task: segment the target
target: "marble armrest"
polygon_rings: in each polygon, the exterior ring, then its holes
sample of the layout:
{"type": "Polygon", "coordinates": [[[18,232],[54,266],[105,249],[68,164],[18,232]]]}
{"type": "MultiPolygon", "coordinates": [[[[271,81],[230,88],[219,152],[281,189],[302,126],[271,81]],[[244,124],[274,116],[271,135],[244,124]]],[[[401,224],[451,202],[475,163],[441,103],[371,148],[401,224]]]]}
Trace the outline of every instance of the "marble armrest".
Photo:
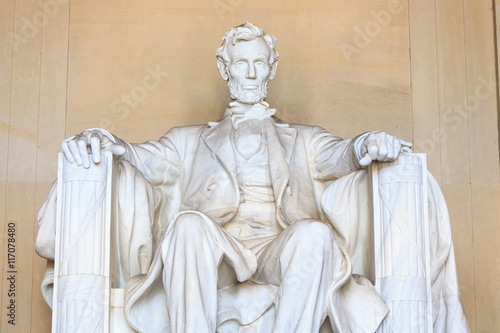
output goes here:
{"type": "Polygon", "coordinates": [[[432,304],[429,257],[429,238],[428,203],[426,155],[404,152],[396,161],[389,163],[373,163],[369,171],[371,180],[373,212],[375,270],[375,285],[378,292],[391,310],[377,332],[400,332],[419,331],[423,329],[428,332],[432,332],[432,304]]]}
{"type": "Polygon", "coordinates": [[[113,210],[113,187],[115,164],[114,158],[110,152],[101,152],[101,163],[92,165],[87,169],[68,162],[61,152],[59,156],[57,199],[56,240],[55,252],[54,285],[52,332],[108,332],[110,317],[110,298],[111,286],[110,282],[111,242],[111,230],[113,210]]]}
{"type": "MultiPolygon", "coordinates": [[[[108,152],[102,152],[101,164],[93,164],[88,170],[68,163],[61,154],[59,161],[57,199],[56,246],[54,281],[53,325],[52,332],[112,332],[119,326],[118,332],[126,332],[130,329],[123,315],[123,290],[112,290],[110,269],[113,258],[112,248],[114,207],[113,196],[117,168],[113,156],[108,152]]],[[[425,154],[403,153],[396,161],[389,163],[373,163],[369,169],[373,207],[375,272],[375,286],[391,311],[376,332],[402,332],[424,327],[432,332],[432,308],[429,267],[429,228],[427,214],[427,175],[425,154]]]]}

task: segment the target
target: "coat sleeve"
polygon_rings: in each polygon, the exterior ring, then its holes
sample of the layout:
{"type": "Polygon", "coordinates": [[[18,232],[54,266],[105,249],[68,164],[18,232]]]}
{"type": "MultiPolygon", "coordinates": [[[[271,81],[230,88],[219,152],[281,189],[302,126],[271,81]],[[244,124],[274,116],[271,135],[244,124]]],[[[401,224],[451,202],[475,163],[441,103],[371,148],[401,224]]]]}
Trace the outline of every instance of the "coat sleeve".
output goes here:
{"type": "Polygon", "coordinates": [[[115,138],[120,144],[126,148],[126,153],[119,158],[119,160],[127,160],[140,171],[149,182],[154,186],[171,185],[177,181],[182,173],[182,160],[181,155],[183,143],[187,140],[179,133],[179,128],[173,128],[157,141],[150,141],[140,144],[133,144],[125,142],[119,139],[115,138]]]}
{"type": "Polygon", "coordinates": [[[323,128],[316,126],[312,128],[311,138],[309,142],[309,161],[313,178],[323,181],[331,181],[342,177],[354,171],[362,169],[359,161],[361,158],[361,147],[364,139],[369,133],[362,134],[356,137],[344,140],[332,134],[323,128]]]}

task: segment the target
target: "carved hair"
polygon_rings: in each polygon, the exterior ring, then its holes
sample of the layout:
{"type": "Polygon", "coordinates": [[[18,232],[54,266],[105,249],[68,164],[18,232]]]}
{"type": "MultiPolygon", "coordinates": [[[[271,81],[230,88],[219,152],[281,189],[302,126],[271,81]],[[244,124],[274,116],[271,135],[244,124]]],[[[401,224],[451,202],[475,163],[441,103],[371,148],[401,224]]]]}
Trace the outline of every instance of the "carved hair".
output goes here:
{"type": "Polygon", "coordinates": [[[269,47],[271,51],[270,63],[271,65],[276,62],[278,57],[278,53],[275,48],[276,42],[277,39],[271,34],[267,33],[264,33],[262,29],[250,22],[246,22],[246,23],[230,29],[222,38],[223,42],[216,52],[217,59],[221,62],[226,66],[230,60],[227,50],[227,45],[230,41],[234,45],[240,41],[251,41],[256,39],[260,37],[264,39],[269,47]]]}

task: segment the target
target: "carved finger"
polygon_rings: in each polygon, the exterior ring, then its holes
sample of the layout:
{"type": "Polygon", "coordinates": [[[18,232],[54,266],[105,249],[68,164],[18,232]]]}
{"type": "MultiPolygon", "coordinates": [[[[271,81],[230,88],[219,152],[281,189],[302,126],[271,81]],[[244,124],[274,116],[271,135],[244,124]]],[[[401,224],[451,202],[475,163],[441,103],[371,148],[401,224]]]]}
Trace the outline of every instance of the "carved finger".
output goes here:
{"type": "Polygon", "coordinates": [[[104,135],[100,132],[96,130],[95,130],[91,132],[90,138],[91,138],[95,137],[99,139],[99,141],[103,141],[104,135]]]}
{"type": "Polygon", "coordinates": [[[75,163],[75,160],[68,145],[68,143],[67,141],[63,141],[61,147],[63,151],[64,155],[68,162],[72,164],[75,163]]]}
{"type": "Polygon", "coordinates": [[[410,148],[414,145],[410,142],[409,142],[399,139],[400,143],[402,147],[406,147],[410,148]]]}
{"type": "Polygon", "coordinates": [[[76,142],[74,141],[76,140],[72,140],[68,142],[68,146],[75,160],[77,165],[80,166],[82,165],[82,159],[76,142]]]}
{"type": "Polygon", "coordinates": [[[89,155],[87,149],[87,145],[85,141],[83,140],[79,140],[78,142],[78,146],[81,158],[83,165],[84,168],[89,168],[90,166],[89,155]]]}
{"type": "Polygon", "coordinates": [[[95,136],[92,136],[90,140],[90,144],[91,148],[93,162],[96,163],[100,163],[100,150],[101,142],[99,138],[95,136]]]}
{"type": "Polygon", "coordinates": [[[368,153],[366,154],[361,158],[359,162],[362,167],[365,167],[369,165],[372,161],[372,159],[371,157],[368,153]]]}
{"type": "Polygon", "coordinates": [[[402,149],[401,141],[397,139],[396,139],[394,143],[394,159],[396,159],[399,155],[402,149]]]}
{"type": "Polygon", "coordinates": [[[116,145],[113,145],[111,150],[114,155],[119,156],[123,155],[126,151],[126,150],[123,146],[114,144],[116,145]]]}
{"type": "Polygon", "coordinates": [[[377,159],[381,161],[386,161],[388,157],[389,150],[388,147],[387,142],[384,141],[379,145],[378,150],[377,159]]]}
{"type": "Polygon", "coordinates": [[[372,160],[377,158],[377,157],[379,154],[379,146],[376,140],[371,140],[368,142],[367,149],[367,155],[368,153],[372,160]]]}
{"type": "Polygon", "coordinates": [[[394,137],[392,136],[388,136],[387,145],[387,151],[386,160],[389,161],[393,161],[397,155],[396,149],[395,148],[396,142],[394,137]]]}
{"type": "Polygon", "coordinates": [[[385,161],[393,161],[394,159],[395,153],[393,148],[394,148],[393,146],[389,146],[387,152],[385,159],[385,161]]]}

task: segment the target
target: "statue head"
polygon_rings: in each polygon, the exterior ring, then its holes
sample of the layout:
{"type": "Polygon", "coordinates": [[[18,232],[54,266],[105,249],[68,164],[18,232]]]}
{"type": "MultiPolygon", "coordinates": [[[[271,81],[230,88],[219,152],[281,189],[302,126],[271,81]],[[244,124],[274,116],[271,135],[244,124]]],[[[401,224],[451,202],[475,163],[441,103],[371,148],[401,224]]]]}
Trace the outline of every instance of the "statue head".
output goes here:
{"type": "Polygon", "coordinates": [[[223,78],[228,81],[228,85],[231,97],[241,103],[250,104],[258,103],[265,99],[267,92],[267,88],[268,82],[274,78],[278,63],[278,53],[275,48],[276,39],[273,35],[262,32],[262,29],[249,22],[244,24],[230,29],[223,38],[223,42],[216,52],[218,68],[223,78]]]}

